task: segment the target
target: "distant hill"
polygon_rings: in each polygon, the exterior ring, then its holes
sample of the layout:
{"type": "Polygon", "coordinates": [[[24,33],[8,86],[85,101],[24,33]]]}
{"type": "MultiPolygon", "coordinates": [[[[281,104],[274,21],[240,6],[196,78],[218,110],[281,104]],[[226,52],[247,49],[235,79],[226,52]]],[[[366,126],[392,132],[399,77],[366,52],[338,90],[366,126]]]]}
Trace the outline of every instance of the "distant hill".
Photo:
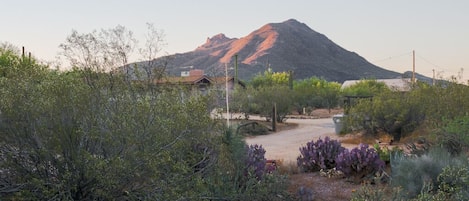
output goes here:
{"type": "Polygon", "coordinates": [[[167,71],[173,75],[178,75],[189,67],[195,69],[203,69],[208,75],[220,75],[224,73],[225,63],[230,67],[234,66],[234,56],[238,54],[238,74],[240,79],[248,80],[258,73],[263,72],[269,68],[276,72],[293,70],[295,79],[301,79],[315,76],[324,78],[328,80],[341,82],[352,79],[375,78],[380,79],[401,77],[400,73],[395,72],[381,68],[370,63],[362,57],[339,46],[323,35],[313,30],[303,23],[292,19],[279,23],[270,23],[265,25],[242,38],[228,38],[223,34],[219,34],[207,39],[206,43],[189,52],[172,55],[156,60],[168,60],[167,71]]]}
{"type": "MultiPolygon", "coordinates": [[[[430,85],[433,84],[434,81],[433,78],[428,77],[418,73],[415,73],[415,77],[418,81],[426,83],[430,85]]],[[[412,71],[407,71],[402,74],[403,79],[404,78],[412,78],[412,71]]],[[[448,82],[447,81],[439,79],[436,79],[435,82],[442,83],[448,82]]]]}

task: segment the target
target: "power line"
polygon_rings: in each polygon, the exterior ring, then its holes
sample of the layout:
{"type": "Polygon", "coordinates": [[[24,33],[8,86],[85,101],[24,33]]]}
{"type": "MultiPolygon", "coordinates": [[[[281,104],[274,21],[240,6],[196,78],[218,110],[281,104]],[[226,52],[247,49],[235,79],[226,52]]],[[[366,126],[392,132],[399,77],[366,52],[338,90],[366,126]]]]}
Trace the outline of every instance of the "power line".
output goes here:
{"type": "Polygon", "coordinates": [[[422,56],[419,54],[416,56],[418,57],[427,63],[437,68],[441,68],[439,66],[433,63],[426,59],[422,56]]]}
{"type": "Polygon", "coordinates": [[[405,56],[411,56],[412,54],[412,52],[405,52],[407,53],[403,53],[398,55],[392,56],[377,60],[376,60],[371,63],[376,63],[385,61],[399,58],[405,56]]]}

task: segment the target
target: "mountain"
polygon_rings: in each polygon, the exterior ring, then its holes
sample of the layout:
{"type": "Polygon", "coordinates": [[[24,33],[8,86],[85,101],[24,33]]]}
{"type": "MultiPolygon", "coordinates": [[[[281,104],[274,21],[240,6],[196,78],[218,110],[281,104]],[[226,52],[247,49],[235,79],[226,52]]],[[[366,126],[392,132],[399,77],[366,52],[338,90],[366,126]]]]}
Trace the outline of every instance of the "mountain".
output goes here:
{"type": "Polygon", "coordinates": [[[206,42],[192,51],[169,56],[158,60],[166,59],[168,63],[167,69],[170,74],[177,75],[188,67],[196,69],[203,69],[207,75],[223,75],[226,62],[229,67],[234,66],[234,57],[238,54],[238,74],[240,79],[246,80],[270,68],[275,72],[279,72],[293,70],[295,79],[301,79],[315,76],[325,78],[326,80],[342,82],[350,79],[373,78],[381,79],[398,77],[402,74],[381,68],[370,63],[358,54],[349,51],[334,43],[324,35],[313,30],[306,25],[293,19],[278,23],[270,23],[265,25],[242,38],[229,38],[222,33],[209,38],[206,42]]]}

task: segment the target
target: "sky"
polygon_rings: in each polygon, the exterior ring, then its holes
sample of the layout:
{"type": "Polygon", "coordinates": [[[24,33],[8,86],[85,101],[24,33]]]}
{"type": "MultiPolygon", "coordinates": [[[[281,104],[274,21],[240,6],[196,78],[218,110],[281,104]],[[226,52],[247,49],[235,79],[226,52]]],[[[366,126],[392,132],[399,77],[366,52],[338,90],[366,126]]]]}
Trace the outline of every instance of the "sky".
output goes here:
{"type": "Polygon", "coordinates": [[[217,0],[97,0],[82,0],[78,1],[64,0],[25,0],[19,1],[1,0],[0,42],[7,42],[18,47],[23,46],[37,58],[46,61],[55,61],[60,50],[59,46],[73,30],[83,33],[89,33],[95,30],[108,29],[121,25],[132,31],[137,39],[143,43],[147,23],[151,23],[158,29],[163,31],[166,45],[163,50],[168,54],[182,53],[194,50],[205,42],[207,38],[223,32],[229,38],[240,38],[269,23],[278,23],[291,19],[295,19],[307,25],[315,31],[323,34],[338,45],[363,57],[370,62],[380,67],[398,72],[411,71],[413,63],[412,51],[415,51],[415,66],[416,72],[432,77],[434,72],[437,77],[457,76],[463,68],[462,80],[469,80],[469,0],[396,0],[388,1],[366,0],[292,0],[288,1],[256,0],[223,1],[217,0]]]}

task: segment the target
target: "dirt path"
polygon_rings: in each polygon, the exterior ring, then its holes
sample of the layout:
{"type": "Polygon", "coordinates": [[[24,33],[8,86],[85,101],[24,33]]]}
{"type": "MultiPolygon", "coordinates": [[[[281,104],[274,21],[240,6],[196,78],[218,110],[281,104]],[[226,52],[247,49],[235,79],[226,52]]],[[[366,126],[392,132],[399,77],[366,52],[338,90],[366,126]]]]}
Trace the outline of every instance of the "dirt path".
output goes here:
{"type": "Polygon", "coordinates": [[[324,139],[327,136],[333,139],[337,139],[340,137],[335,134],[334,125],[332,118],[325,118],[321,119],[289,119],[285,122],[299,124],[295,129],[281,131],[267,135],[250,137],[246,138],[247,145],[256,144],[262,145],[266,151],[266,159],[282,160],[287,163],[292,162],[296,162],[296,160],[299,155],[299,148],[312,140],[316,140],[320,138],[324,139]]]}
{"type": "MultiPolygon", "coordinates": [[[[307,142],[328,136],[333,139],[341,140],[339,136],[335,134],[335,127],[332,118],[324,118],[320,119],[288,119],[286,123],[295,123],[299,126],[289,130],[281,131],[267,135],[258,136],[246,138],[247,144],[260,144],[266,149],[266,159],[282,160],[285,165],[291,164],[296,166],[296,158],[300,155],[299,148],[306,145],[307,142]]],[[[300,173],[290,175],[290,185],[289,190],[293,195],[297,195],[298,189],[303,188],[310,189],[313,193],[315,200],[321,200],[330,201],[328,200],[343,201],[350,200],[352,192],[360,187],[360,185],[347,182],[343,179],[335,179],[320,176],[318,172],[313,173],[300,173]]],[[[357,145],[341,143],[343,147],[350,148],[354,147],[357,145]]]]}

